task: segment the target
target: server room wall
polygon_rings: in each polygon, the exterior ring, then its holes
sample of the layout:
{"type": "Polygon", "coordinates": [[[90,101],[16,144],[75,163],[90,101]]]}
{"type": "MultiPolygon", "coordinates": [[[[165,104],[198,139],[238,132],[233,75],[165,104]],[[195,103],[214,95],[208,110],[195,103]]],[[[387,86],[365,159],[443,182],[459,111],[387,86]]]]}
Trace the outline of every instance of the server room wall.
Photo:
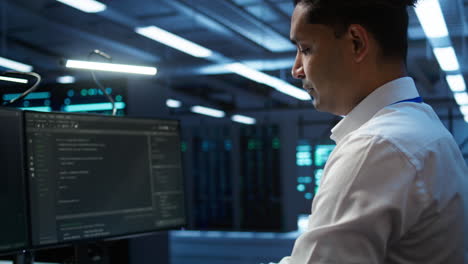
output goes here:
{"type": "Polygon", "coordinates": [[[447,124],[451,122],[445,122],[447,127],[448,127],[449,131],[451,127],[451,132],[460,148],[464,157],[466,163],[467,162],[468,164],[468,127],[463,119],[456,119],[452,124],[447,124]]]}
{"type": "Polygon", "coordinates": [[[169,112],[166,106],[166,100],[168,97],[168,92],[169,88],[162,82],[157,82],[151,79],[139,78],[129,78],[127,82],[128,86],[128,116],[151,117],[167,117],[169,112]]]}
{"type": "MultiPolygon", "coordinates": [[[[128,78],[128,116],[145,117],[160,117],[164,118],[168,116],[168,111],[166,105],[166,100],[168,91],[168,87],[163,84],[148,79],[134,78],[128,78]]],[[[156,259],[158,264],[169,264],[169,245],[168,232],[164,231],[154,235],[145,237],[129,239],[129,263],[148,264],[153,263],[156,259]]]]}
{"type": "MultiPolygon", "coordinates": [[[[314,143],[324,139],[328,140],[330,127],[334,120],[332,116],[327,114],[317,112],[312,110],[307,111],[275,111],[260,113],[249,113],[249,116],[256,116],[258,122],[255,126],[275,125],[279,128],[280,150],[280,168],[282,203],[281,224],[283,230],[294,230],[297,226],[297,216],[302,213],[306,213],[310,211],[310,200],[305,200],[302,194],[297,192],[297,179],[296,148],[299,140],[307,139],[314,143]]],[[[192,171],[194,167],[194,154],[193,138],[195,133],[209,134],[210,129],[216,130],[221,127],[228,128],[227,138],[232,139],[232,156],[231,154],[232,181],[233,185],[239,184],[239,179],[243,177],[239,164],[242,164],[239,160],[244,154],[240,148],[238,138],[243,126],[232,122],[228,120],[222,120],[206,117],[186,117],[182,118],[182,125],[183,139],[186,141],[185,166],[184,170],[187,177],[188,193],[188,197],[196,197],[192,190],[198,184],[203,184],[195,180],[192,171]],[[204,132],[197,132],[201,127],[204,132]]],[[[244,229],[243,225],[239,224],[239,219],[234,218],[232,225],[235,230],[244,229]]],[[[190,217],[196,214],[194,206],[188,206],[190,217]]],[[[205,223],[204,227],[211,230],[216,229],[216,226],[212,226],[208,223],[205,223]]],[[[196,227],[196,222],[193,218],[189,220],[191,227],[196,227]]],[[[227,226],[219,226],[218,230],[230,229],[227,226]]],[[[251,231],[261,231],[262,228],[254,229],[246,228],[251,231]]],[[[266,181],[275,179],[272,176],[270,180],[267,175],[266,181]]],[[[237,199],[242,199],[242,197],[237,197],[237,199]]]]}

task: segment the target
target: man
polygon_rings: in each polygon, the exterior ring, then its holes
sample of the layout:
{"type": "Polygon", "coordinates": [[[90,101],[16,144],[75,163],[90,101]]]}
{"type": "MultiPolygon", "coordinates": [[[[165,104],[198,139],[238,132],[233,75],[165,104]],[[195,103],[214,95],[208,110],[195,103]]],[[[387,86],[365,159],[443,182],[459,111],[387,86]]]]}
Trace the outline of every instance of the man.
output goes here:
{"type": "Polygon", "coordinates": [[[419,264],[441,263],[452,264],[468,263],[465,259],[468,218],[468,189],[467,185],[468,169],[457,145],[429,105],[423,103],[411,78],[407,76],[405,64],[407,49],[408,6],[415,5],[415,0],[296,0],[291,27],[290,38],[297,47],[297,55],[292,71],[294,77],[302,80],[303,86],[313,98],[313,103],[317,110],[345,116],[332,130],[332,138],[337,144],[326,165],[321,185],[313,203],[307,231],[297,239],[291,256],[283,259],[280,264],[404,263],[419,264]]]}

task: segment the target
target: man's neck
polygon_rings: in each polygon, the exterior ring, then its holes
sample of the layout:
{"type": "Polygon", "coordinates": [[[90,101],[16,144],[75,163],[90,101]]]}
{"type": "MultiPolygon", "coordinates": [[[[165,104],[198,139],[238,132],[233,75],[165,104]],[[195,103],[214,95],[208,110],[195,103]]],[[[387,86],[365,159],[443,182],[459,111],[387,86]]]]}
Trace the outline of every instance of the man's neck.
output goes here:
{"type": "Polygon", "coordinates": [[[402,63],[397,63],[391,64],[389,63],[383,66],[374,67],[375,70],[368,72],[360,77],[358,88],[360,91],[360,95],[354,103],[342,112],[343,114],[338,115],[346,115],[350,112],[363,100],[373,92],[385,84],[394,80],[407,76],[406,66],[402,63]]]}

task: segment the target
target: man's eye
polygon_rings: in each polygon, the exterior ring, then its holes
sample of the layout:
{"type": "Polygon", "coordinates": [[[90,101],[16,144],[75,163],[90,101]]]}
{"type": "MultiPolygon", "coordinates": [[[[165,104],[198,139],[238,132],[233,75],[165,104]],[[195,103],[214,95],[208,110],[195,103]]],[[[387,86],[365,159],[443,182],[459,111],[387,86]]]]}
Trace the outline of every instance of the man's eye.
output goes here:
{"type": "Polygon", "coordinates": [[[302,48],[304,49],[300,49],[300,51],[301,53],[306,55],[306,54],[310,53],[310,48],[302,48]]]}

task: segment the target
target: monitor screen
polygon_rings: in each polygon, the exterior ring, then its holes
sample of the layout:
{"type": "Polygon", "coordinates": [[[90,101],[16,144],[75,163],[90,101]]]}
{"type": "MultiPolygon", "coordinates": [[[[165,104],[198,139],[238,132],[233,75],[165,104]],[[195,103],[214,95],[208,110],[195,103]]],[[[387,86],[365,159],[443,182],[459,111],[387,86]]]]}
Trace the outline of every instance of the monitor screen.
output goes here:
{"type": "Polygon", "coordinates": [[[0,254],[12,253],[20,250],[26,248],[28,239],[27,233],[25,194],[23,148],[22,121],[23,121],[21,111],[12,110],[0,108],[0,121],[1,125],[0,134],[0,254]]]}
{"type": "Polygon", "coordinates": [[[25,119],[27,150],[29,186],[31,208],[32,242],[35,247],[67,243],[80,240],[91,240],[124,236],[178,227],[185,225],[184,191],[181,163],[179,122],[174,120],[141,119],[77,114],[25,112],[25,119]]]}

